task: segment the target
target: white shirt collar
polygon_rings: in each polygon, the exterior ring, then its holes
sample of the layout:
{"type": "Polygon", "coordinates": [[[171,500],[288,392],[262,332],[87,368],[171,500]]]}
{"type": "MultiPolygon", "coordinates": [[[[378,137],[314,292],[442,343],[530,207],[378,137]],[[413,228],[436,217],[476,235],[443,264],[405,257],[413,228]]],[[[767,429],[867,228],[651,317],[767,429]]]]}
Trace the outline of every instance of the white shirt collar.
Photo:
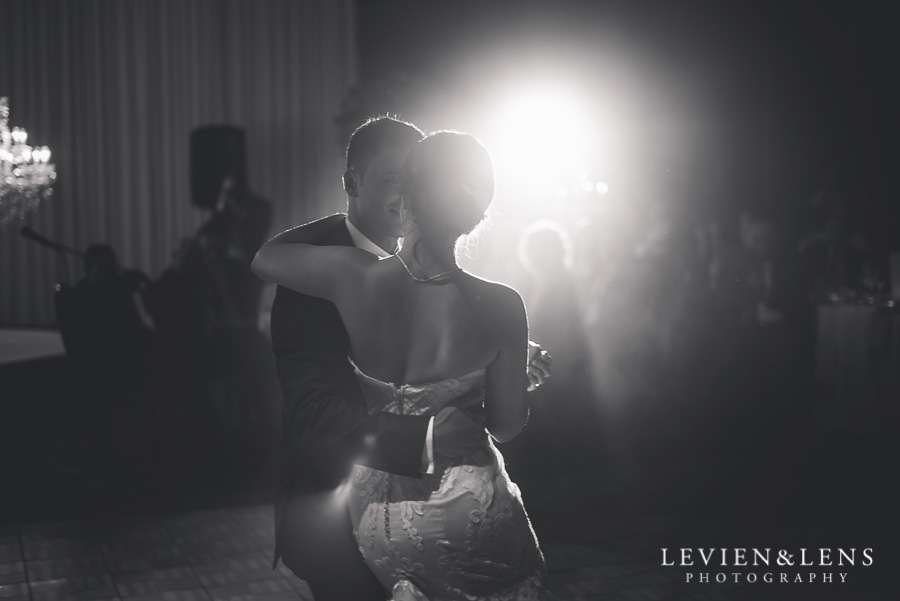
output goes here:
{"type": "Polygon", "coordinates": [[[349,215],[348,216],[345,222],[350,236],[353,242],[356,247],[367,251],[381,258],[390,256],[392,255],[373,242],[360,231],[351,221],[349,215]]]}

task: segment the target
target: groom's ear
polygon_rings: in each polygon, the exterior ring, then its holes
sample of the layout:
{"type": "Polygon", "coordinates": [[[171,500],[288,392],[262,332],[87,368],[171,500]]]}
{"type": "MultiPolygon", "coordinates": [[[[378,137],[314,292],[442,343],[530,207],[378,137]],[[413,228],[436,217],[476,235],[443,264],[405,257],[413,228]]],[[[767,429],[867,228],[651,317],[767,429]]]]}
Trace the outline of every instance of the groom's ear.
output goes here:
{"type": "Polygon", "coordinates": [[[353,197],[358,197],[357,184],[354,172],[348,168],[344,173],[342,177],[342,184],[344,189],[348,196],[353,197]]]}

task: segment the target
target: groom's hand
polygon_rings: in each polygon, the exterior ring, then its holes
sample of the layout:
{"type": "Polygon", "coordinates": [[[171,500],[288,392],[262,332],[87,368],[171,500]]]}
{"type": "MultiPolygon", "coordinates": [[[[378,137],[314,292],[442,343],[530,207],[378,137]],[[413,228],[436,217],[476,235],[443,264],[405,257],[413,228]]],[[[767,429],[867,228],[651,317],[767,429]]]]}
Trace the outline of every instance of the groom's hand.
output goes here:
{"type": "Polygon", "coordinates": [[[547,379],[551,376],[552,364],[552,358],[549,353],[542,348],[539,344],[529,340],[528,345],[528,361],[527,372],[529,383],[527,390],[531,392],[541,385],[547,379]]]}
{"type": "Polygon", "coordinates": [[[483,446],[485,438],[485,424],[486,418],[483,411],[475,409],[461,409],[457,407],[445,407],[435,417],[433,433],[434,452],[436,456],[455,457],[462,457],[474,454],[483,446]]]}

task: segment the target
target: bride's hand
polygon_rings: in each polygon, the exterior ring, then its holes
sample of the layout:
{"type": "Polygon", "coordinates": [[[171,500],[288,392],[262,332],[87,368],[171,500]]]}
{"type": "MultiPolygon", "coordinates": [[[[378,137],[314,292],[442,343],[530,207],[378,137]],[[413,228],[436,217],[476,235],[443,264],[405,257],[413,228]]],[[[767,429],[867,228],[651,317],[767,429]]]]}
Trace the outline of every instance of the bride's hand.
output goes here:
{"type": "Polygon", "coordinates": [[[552,366],[552,356],[537,343],[530,341],[528,343],[528,360],[527,373],[529,384],[527,389],[529,392],[533,391],[551,376],[552,366]]]}

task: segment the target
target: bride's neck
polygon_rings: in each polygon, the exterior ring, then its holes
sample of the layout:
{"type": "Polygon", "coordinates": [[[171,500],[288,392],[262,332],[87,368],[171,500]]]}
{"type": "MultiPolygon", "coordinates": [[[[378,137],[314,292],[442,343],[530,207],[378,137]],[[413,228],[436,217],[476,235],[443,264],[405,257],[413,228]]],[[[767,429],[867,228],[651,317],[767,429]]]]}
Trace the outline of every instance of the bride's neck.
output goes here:
{"type": "Polygon", "coordinates": [[[417,264],[427,268],[431,267],[445,269],[456,267],[455,246],[455,240],[445,240],[432,236],[427,236],[415,231],[404,238],[400,253],[405,259],[413,261],[417,264]]]}

